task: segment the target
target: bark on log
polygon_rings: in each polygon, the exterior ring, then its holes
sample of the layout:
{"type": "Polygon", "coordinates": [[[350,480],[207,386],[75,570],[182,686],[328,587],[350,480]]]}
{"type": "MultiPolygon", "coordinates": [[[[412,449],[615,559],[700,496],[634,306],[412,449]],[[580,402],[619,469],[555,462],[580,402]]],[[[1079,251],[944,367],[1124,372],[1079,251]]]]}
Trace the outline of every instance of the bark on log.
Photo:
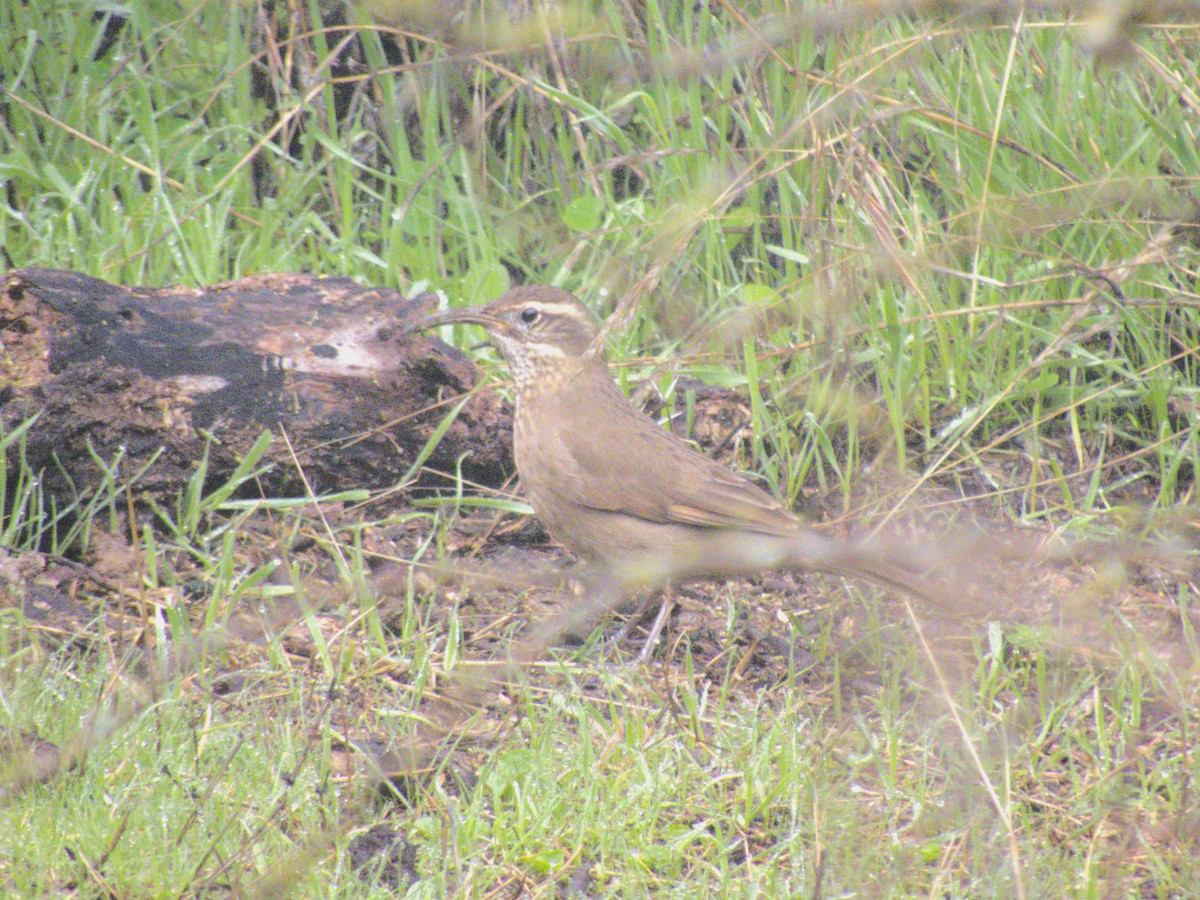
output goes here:
{"type": "MultiPolygon", "coordinates": [[[[257,276],[208,287],[128,288],[66,271],[23,269],[9,273],[0,301],[0,424],[6,434],[34,413],[40,414],[25,441],[26,458],[50,492],[63,497],[97,486],[102,473],[95,459],[109,462],[122,453],[126,477],[158,454],[158,459],[133,489],[170,503],[208,450],[211,486],[223,482],[265,428],[276,434],[266,458],[276,465],[260,484],[266,496],[302,496],[305,488],[280,433],[286,431],[308,481],[318,494],[352,487],[387,488],[401,476],[452,405],[440,402],[475,386],[475,370],[465,355],[428,336],[395,337],[400,326],[429,307],[425,297],[409,301],[393,290],[363,287],[347,278],[288,275],[257,276]]],[[[472,397],[427,464],[452,473],[461,458],[464,477],[486,484],[498,484],[511,473],[511,413],[495,394],[488,392],[472,397]]]]}

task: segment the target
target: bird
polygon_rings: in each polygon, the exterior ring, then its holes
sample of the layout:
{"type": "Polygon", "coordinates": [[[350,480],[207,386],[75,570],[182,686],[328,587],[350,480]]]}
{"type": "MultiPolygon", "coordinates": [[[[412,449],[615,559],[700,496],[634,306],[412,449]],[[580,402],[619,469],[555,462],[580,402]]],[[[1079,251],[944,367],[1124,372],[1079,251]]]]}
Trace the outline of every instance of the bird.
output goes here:
{"type": "MultiPolygon", "coordinates": [[[[692,579],[744,577],[780,569],[803,569],[859,578],[922,597],[931,593],[918,558],[898,558],[894,550],[866,539],[841,538],[815,529],[747,476],[712,459],[635,408],[619,388],[597,343],[601,322],[582,301],[564,289],[538,284],[514,287],[484,306],[454,308],[424,317],[404,329],[409,333],[448,324],[482,325],[510,368],[514,385],[514,461],[526,499],[551,536],[628,593],[651,591],[692,579]]],[[[642,656],[657,638],[667,609],[664,603],[642,656]]]]}

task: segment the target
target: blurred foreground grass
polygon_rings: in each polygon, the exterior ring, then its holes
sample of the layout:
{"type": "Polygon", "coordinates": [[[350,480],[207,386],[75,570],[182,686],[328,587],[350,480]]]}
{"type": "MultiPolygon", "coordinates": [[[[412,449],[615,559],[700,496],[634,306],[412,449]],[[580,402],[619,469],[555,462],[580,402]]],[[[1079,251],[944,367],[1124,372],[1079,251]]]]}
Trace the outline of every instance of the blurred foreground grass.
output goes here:
{"type": "MultiPolygon", "coordinates": [[[[404,5],[351,14],[356,32],[320,6],[8,4],[0,13],[0,168],[4,266],[62,266],[125,284],[211,283],[261,271],[327,272],[478,303],[518,280],[556,282],[614,317],[608,349],[629,387],[648,379],[681,409],[690,403],[683,376],[745,389],[754,421],[742,458],[786,497],[844,492],[846,503],[927,504],[1089,534],[1118,532],[1130,508],[1174,510],[1186,531],[1197,460],[1197,248],[1200,243],[1200,7],[926,6],[596,2],[567,5],[461,3],[442,16],[404,5]]],[[[824,584],[783,604],[769,585],[709,588],[691,613],[729,652],[677,645],[661,667],[613,672],[595,647],[546,666],[479,716],[459,760],[389,805],[339,767],[345,737],[412,734],[418,702],[487,630],[469,593],[440,604],[406,585],[390,618],[366,600],[344,604],[331,633],[309,615],[305,656],[283,641],[216,648],[209,632],[275,563],[258,542],[313,536],[315,558],[283,560],[279,591],[323,566],[357,599],[368,549],[411,527],[438,545],[446,517],[317,521],[287,510],[193,509],[187,533],[129,523],[118,505],[92,505],[101,529],[134,534],[128,582],[90,605],[141,624],[164,677],[117,674],[128,649],[105,628],[85,646],[41,633],[13,609],[0,609],[0,722],[69,748],[85,734],[75,770],[7,797],[0,812],[0,885],[12,893],[147,896],[269,892],[282,883],[314,896],[386,895],[413,882],[414,895],[763,895],[1179,897],[1197,885],[1195,591],[1189,577],[1148,567],[1107,592],[1102,577],[1060,585],[1089,631],[1059,632],[1059,621],[996,621],[939,635],[883,601],[824,584]],[[766,608],[772,628],[806,645],[808,672],[757,676],[759,650],[735,639],[748,609],[766,608]],[[375,824],[408,842],[376,881],[360,879],[347,843],[375,824]],[[190,628],[208,653],[169,663],[190,628]]],[[[14,567],[52,510],[10,451],[5,540],[14,567]]],[[[62,553],[89,559],[78,532],[62,553]]]]}

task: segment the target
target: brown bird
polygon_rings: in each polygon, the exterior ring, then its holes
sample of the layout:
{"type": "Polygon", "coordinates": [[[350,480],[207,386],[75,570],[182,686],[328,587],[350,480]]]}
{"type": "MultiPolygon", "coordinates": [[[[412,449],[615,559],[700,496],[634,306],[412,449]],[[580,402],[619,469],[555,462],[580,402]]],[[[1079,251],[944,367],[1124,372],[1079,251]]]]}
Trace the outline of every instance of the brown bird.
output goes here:
{"type": "Polygon", "coordinates": [[[537,516],[556,539],[620,584],[627,593],[694,578],[743,576],[779,568],[802,568],[858,577],[924,597],[930,591],[909,561],[899,561],[878,546],[859,540],[841,540],[811,529],[748,478],[712,460],[635,409],[615,384],[603,355],[594,349],[599,322],[583,303],[566,291],[545,285],[514,288],[483,307],[456,309],[426,317],[408,328],[409,332],[451,323],[473,323],[485,327],[510,366],[515,382],[514,457],[525,495],[537,516]]]}

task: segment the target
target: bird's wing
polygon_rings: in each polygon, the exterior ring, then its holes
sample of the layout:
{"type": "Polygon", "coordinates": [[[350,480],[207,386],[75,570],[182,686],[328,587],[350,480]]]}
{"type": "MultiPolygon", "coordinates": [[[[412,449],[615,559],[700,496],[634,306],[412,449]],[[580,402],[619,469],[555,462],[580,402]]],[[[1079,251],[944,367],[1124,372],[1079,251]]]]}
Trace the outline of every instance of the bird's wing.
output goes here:
{"type": "Polygon", "coordinates": [[[710,459],[621,400],[621,406],[606,405],[605,415],[593,417],[587,412],[573,416],[578,427],[560,437],[574,469],[570,499],[581,506],[604,511],[618,511],[654,522],[687,524],[699,527],[730,528],[779,535],[794,534],[798,522],[777,500],[742,475],[710,459]],[[619,443],[597,439],[596,428],[621,437],[619,443]]]}
{"type": "Polygon", "coordinates": [[[781,503],[742,474],[702,457],[710,465],[708,482],[702,489],[680,497],[671,504],[668,511],[670,520],[693,525],[720,528],[732,528],[768,534],[788,535],[795,532],[799,522],[781,503]]]}

